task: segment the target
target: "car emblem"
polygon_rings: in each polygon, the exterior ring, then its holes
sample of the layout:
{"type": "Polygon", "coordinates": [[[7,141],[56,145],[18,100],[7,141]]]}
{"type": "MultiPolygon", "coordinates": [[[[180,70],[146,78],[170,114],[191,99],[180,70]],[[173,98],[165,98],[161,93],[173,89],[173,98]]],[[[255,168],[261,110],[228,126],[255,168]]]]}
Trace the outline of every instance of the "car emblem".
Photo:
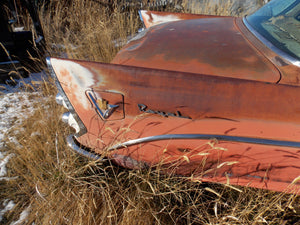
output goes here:
{"type": "Polygon", "coordinates": [[[101,117],[104,120],[108,119],[115,111],[119,106],[119,104],[109,104],[109,101],[103,98],[99,97],[97,97],[96,93],[92,90],[90,90],[86,92],[88,98],[91,102],[93,106],[101,117]]]}

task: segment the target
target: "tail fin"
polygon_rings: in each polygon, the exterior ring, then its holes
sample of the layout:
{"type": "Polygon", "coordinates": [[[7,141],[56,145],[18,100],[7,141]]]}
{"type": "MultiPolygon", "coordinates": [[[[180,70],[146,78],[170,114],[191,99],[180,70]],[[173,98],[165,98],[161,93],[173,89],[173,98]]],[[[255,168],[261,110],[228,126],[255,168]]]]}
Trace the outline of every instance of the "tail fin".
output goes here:
{"type": "Polygon", "coordinates": [[[197,19],[204,18],[212,18],[217,16],[208,15],[192,14],[182,13],[178,13],[162,12],[154,11],[140,10],[139,13],[141,21],[143,22],[145,27],[148,28],[159,24],[176,21],[183,20],[197,19]]]}

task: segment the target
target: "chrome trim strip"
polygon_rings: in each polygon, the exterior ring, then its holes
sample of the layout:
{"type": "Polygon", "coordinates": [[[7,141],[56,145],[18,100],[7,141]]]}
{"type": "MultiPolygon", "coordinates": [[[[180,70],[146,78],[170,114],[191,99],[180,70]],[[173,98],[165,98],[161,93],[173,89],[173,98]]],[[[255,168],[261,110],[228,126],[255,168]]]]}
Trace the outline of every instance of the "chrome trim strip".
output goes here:
{"type": "Polygon", "coordinates": [[[56,97],[55,100],[56,98],[56,103],[63,106],[67,109],[68,109],[68,107],[64,101],[64,97],[59,93],[57,93],[56,97]]]}
{"type": "Polygon", "coordinates": [[[300,142],[284,141],[268,139],[254,138],[249,137],[229,136],[223,135],[201,134],[167,134],[165,135],[161,135],[145,137],[132,140],[115,145],[109,148],[110,151],[122,148],[128,147],[133,145],[162,140],[181,140],[179,139],[185,140],[192,139],[205,140],[216,139],[221,141],[240,142],[253,144],[270,145],[287,147],[300,148],[300,142]]]}
{"type": "Polygon", "coordinates": [[[63,96],[59,93],[57,93],[56,97],[55,100],[56,98],[56,103],[63,106],[63,96]]]}
{"type": "Polygon", "coordinates": [[[119,105],[115,105],[107,104],[108,108],[103,112],[98,105],[96,100],[90,92],[87,92],[87,93],[95,107],[96,107],[97,111],[103,119],[108,119],[114,111],[115,109],[119,107],[119,105]]]}
{"type": "Polygon", "coordinates": [[[288,61],[292,64],[296,66],[300,67],[300,61],[289,55],[283,51],[279,49],[265,38],[252,27],[248,22],[245,16],[243,19],[243,21],[245,25],[251,33],[255,36],[264,44],[270,49],[283,58],[288,61]]]}
{"type": "Polygon", "coordinates": [[[15,64],[19,64],[20,62],[16,60],[12,61],[0,62],[0,65],[4,65],[15,64]]]}
{"type": "Polygon", "coordinates": [[[101,161],[106,161],[103,158],[96,154],[94,154],[88,151],[83,149],[84,148],[81,148],[76,144],[74,140],[74,136],[73,135],[69,135],[67,138],[67,143],[69,147],[81,155],[92,159],[95,160],[100,160],[101,158],[101,161]]]}
{"type": "Polygon", "coordinates": [[[141,11],[140,9],[138,12],[140,19],[144,26],[144,22],[141,11]]]}
{"type": "Polygon", "coordinates": [[[80,131],[73,136],[78,137],[79,137],[88,132],[85,126],[82,121],[77,114],[74,108],[67,97],[60,83],[57,78],[53,68],[51,64],[50,57],[48,57],[47,56],[46,61],[51,77],[54,79],[55,83],[55,84],[64,101],[67,108],[73,116],[77,123],[78,123],[80,130],[80,131]]]}
{"type": "Polygon", "coordinates": [[[63,113],[62,117],[62,121],[67,124],[74,129],[75,129],[76,133],[79,133],[80,131],[80,127],[76,120],[74,118],[72,114],[73,113],[67,112],[65,113],[63,113]]]}
{"type": "Polygon", "coordinates": [[[70,112],[67,112],[63,113],[62,117],[62,121],[67,124],[68,124],[69,120],[69,118],[71,114],[70,112]]]}

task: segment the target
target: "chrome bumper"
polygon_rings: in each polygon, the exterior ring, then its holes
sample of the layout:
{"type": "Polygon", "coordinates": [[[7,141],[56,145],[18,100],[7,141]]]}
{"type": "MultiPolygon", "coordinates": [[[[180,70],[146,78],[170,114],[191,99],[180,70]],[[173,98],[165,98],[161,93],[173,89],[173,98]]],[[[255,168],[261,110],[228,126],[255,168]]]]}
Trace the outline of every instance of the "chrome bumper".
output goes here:
{"type": "Polygon", "coordinates": [[[103,158],[98,155],[91,152],[82,148],[76,143],[74,139],[75,139],[74,135],[69,135],[67,138],[67,142],[68,146],[76,152],[83,156],[87,157],[94,160],[103,160],[103,158]]]}

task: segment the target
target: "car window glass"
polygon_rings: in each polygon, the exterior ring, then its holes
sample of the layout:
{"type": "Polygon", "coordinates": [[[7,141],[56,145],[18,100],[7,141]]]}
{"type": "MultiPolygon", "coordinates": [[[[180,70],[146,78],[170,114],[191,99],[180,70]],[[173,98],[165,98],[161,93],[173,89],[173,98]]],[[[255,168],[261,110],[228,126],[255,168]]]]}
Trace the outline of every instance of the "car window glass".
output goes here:
{"type": "Polygon", "coordinates": [[[273,0],[268,4],[263,7],[255,13],[247,17],[246,18],[250,25],[269,41],[278,48],[283,51],[295,58],[300,59],[300,0],[273,0]]]}

